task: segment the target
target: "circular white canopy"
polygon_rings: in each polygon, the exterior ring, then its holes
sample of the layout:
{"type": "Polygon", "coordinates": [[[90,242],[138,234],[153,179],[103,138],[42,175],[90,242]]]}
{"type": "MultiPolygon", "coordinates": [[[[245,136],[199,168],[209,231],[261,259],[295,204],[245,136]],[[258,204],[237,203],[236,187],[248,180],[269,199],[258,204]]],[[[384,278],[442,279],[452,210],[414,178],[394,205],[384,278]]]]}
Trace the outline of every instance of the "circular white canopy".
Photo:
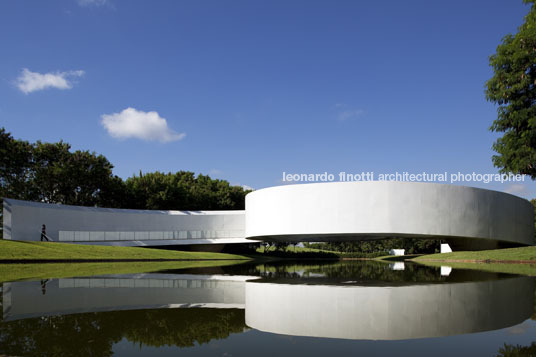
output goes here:
{"type": "Polygon", "coordinates": [[[246,196],[246,238],[253,239],[281,241],[308,241],[351,240],[398,237],[433,238],[476,240],[480,243],[490,241],[529,245],[533,244],[534,232],[533,207],[527,200],[505,193],[477,188],[442,184],[377,181],[361,182],[343,182],[304,184],[272,187],[255,191],[246,196]]]}

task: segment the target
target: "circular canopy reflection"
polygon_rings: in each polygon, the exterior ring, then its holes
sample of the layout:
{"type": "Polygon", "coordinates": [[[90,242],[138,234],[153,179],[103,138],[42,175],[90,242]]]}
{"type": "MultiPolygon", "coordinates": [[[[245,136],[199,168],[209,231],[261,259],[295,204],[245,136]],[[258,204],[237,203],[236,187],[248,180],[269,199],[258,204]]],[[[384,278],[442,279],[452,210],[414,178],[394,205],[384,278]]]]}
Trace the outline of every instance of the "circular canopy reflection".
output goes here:
{"type": "Polygon", "coordinates": [[[352,339],[395,340],[445,336],[499,329],[520,323],[530,317],[533,311],[533,301],[534,285],[533,279],[528,277],[515,277],[506,279],[472,282],[400,286],[365,286],[311,285],[291,283],[278,283],[255,281],[246,282],[245,295],[246,315],[246,325],[262,331],[288,335],[352,339]]]}

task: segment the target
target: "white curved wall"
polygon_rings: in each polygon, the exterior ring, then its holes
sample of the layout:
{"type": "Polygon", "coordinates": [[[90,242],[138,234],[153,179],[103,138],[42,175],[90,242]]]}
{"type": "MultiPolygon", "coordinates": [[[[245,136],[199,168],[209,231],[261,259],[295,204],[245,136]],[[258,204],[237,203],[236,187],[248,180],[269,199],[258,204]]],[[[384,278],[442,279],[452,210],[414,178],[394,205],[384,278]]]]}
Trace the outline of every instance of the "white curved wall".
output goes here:
{"type": "Polygon", "coordinates": [[[55,241],[89,244],[130,246],[143,245],[212,244],[251,243],[244,238],[244,211],[168,211],[97,208],[41,203],[9,199],[4,199],[4,239],[36,241],[40,239],[41,224],[47,224],[47,234],[55,241]]]}
{"type": "Polygon", "coordinates": [[[534,226],[532,205],[527,200],[505,193],[471,187],[426,183],[369,181],[371,182],[347,182],[304,184],[272,187],[255,191],[246,195],[246,238],[259,239],[312,241],[368,238],[375,237],[448,237],[475,238],[533,245],[534,226]]]}

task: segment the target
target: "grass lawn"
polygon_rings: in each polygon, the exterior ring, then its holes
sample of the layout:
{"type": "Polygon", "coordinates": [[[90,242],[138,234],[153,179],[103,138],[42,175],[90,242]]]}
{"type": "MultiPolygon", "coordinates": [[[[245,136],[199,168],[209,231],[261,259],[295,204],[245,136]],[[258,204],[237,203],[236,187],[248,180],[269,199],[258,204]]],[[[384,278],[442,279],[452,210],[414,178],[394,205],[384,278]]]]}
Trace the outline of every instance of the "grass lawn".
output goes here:
{"type": "Polygon", "coordinates": [[[433,266],[438,267],[443,266],[447,266],[451,267],[455,269],[467,269],[499,273],[520,274],[518,275],[536,276],[536,264],[516,264],[508,263],[510,264],[500,263],[462,263],[442,262],[432,261],[414,260],[417,262],[424,265],[429,266],[433,266]]]}
{"type": "Polygon", "coordinates": [[[513,262],[511,263],[520,262],[532,262],[536,263],[536,246],[531,246],[527,247],[489,250],[479,251],[466,251],[447,253],[424,255],[413,259],[418,262],[421,261],[427,261],[434,260],[432,261],[468,262],[513,262]]]}
{"type": "Polygon", "coordinates": [[[479,251],[465,251],[448,253],[424,255],[411,260],[429,266],[449,266],[456,269],[469,269],[493,272],[498,272],[525,275],[536,276],[536,246],[514,248],[479,251]]]}
{"type": "Polygon", "coordinates": [[[141,248],[142,247],[122,247],[81,245],[64,243],[48,242],[15,241],[5,240],[0,240],[0,261],[13,260],[24,262],[30,262],[33,260],[63,260],[67,261],[92,260],[229,260],[250,259],[240,255],[203,252],[189,252],[165,250],[141,248]]]}

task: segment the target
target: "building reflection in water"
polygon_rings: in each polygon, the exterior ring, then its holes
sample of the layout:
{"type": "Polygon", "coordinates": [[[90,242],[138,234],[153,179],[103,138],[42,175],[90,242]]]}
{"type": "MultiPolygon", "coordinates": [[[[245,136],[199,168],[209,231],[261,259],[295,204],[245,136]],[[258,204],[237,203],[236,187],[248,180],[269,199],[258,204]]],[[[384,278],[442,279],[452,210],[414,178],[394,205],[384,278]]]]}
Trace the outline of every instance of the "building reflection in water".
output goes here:
{"type": "Polygon", "coordinates": [[[398,266],[336,263],[311,265],[283,265],[230,268],[231,274],[227,272],[212,275],[205,270],[202,274],[173,272],[5,283],[3,287],[3,321],[0,327],[0,352],[14,355],[39,354],[52,348],[64,352],[82,343],[88,355],[106,355],[117,341],[125,339],[151,346],[169,345],[183,347],[223,338],[250,328],[277,334],[359,340],[396,340],[446,336],[494,330],[515,325],[529,318],[533,314],[534,284],[533,278],[510,275],[452,270],[423,268],[408,264],[398,266]],[[242,276],[232,269],[243,270],[242,276]]]}

